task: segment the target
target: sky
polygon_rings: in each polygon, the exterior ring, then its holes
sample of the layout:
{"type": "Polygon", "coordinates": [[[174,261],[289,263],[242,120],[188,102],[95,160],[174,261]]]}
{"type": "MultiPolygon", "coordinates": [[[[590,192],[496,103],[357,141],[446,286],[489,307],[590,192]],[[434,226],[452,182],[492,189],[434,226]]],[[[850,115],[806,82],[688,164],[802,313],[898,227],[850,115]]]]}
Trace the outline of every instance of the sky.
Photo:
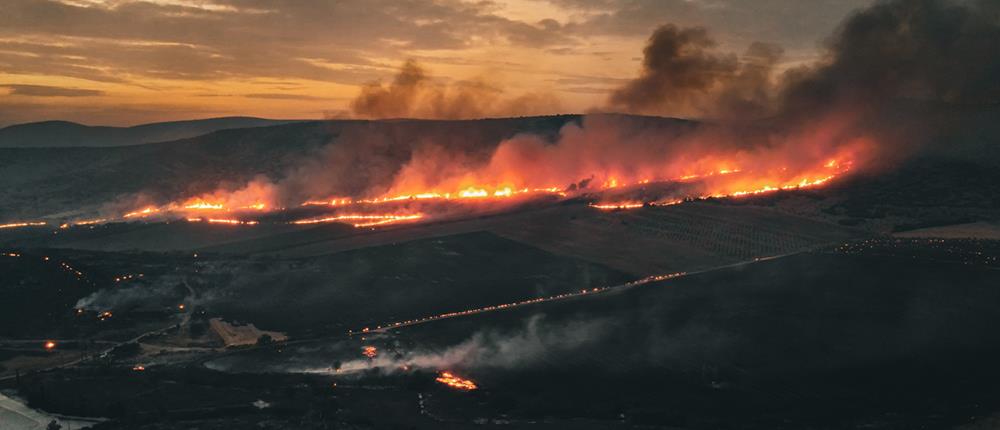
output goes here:
{"type": "Polygon", "coordinates": [[[720,52],[743,53],[756,41],[782,46],[781,68],[813,62],[823,54],[824,41],[844,18],[872,0],[335,0],[320,1],[212,0],[3,0],[0,4],[0,125],[56,119],[95,125],[131,125],[148,122],[241,115],[275,118],[315,119],[358,116],[351,103],[372,82],[390,83],[406,61],[413,60],[436,85],[446,86],[472,82],[511,99],[528,96],[550,100],[539,113],[578,113],[605,107],[611,92],[639,74],[644,48],[654,29],[664,24],[706,27],[720,52]]]}

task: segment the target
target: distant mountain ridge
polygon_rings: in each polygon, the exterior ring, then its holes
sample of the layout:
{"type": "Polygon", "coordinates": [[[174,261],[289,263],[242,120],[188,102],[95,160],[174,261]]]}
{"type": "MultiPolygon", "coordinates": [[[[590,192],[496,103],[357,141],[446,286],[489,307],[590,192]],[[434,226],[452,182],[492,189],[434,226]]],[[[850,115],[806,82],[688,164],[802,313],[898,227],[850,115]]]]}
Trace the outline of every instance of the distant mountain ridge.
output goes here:
{"type": "Polygon", "coordinates": [[[134,145],[175,140],[189,138],[225,129],[247,128],[286,124],[303,120],[277,120],[238,116],[205,119],[152,123],[126,127],[100,126],[90,126],[67,121],[47,121],[12,125],[0,129],[0,148],[105,147],[134,145]]]}

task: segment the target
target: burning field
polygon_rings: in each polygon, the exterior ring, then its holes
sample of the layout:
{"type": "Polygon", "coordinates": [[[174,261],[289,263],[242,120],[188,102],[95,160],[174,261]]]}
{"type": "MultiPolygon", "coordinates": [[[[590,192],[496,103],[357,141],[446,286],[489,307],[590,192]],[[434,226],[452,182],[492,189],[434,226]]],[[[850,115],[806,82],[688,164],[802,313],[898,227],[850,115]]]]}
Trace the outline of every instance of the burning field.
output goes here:
{"type": "MultiPolygon", "coordinates": [[[[594,116],[564,126],[555,142],[548,142],[537,136],[523,135],[501,142],[483,159],[431,143],[414,146],[409,159],[398,164],[389,174],[364,185],[360,195],[344,196],[352,190],[338,188],[335,180],[328,184],[308,167],[316,161],[308,160],[282,180],[273,181],[258,179],[241,188],[217,190],[175,202],[115,210],[121,204],[105,205],[96,218],[9,222],[1,226],[6,229],[49,227],[64,229],[93,226],[108,223],[181,221],[250,228],[263,224],[305,225],[339,223],[362,229],[468,218],[515,210],[522,207],[582,201],[599,210],[620,210],[673,204],[710,198],[738,197],[819,187],[862,168],[872,150],[870,142],[859,138],[844,142],[825,136],[801,136],[813,149],[804,153],[798,141],[775,148],[750,147],[714,131],[681,133],[671,140],[660,137],[670,125],[640,129],[632,118],[613,116],[594,116]],[[295,190],[303,181],[316,190],[295,190]],[[333,194],[313,194],[322,188],[333,194]]],[[[327,157],[336,157],[355,149],[332,146],[327,157]]]]}

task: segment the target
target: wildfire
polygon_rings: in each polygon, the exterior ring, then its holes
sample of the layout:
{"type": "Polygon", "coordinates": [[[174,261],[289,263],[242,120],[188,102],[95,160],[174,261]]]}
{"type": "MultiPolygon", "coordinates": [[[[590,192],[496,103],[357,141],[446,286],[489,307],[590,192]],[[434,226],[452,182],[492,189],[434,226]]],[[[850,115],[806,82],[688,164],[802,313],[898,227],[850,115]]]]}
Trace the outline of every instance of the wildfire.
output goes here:
{"type": "Polygon", "coordinates": [[[204,222],[214,224],[239,225],[256,225],[260,222],[256,221],[247,221],[235,219],[208,218],[207,218],[187,218],[187,222],[204,222]]]}
{"type": "Polygon", "coordinates": [[[362,355],[370,359],[372,359],[377,356],[377,348],[374,346],[364,346],[362,349],[362,355]]]}
{"type": "Polygon", "coordinates": [[[105,218],[99,218],[101,219],[80,220],[64,223],[59,226],[60,229],[66,229],[72,226],[79,226],[94,225],[104,223],[110,220],[105,218]]]}
{"type": "Polygon", "coordinates": [[[112,312],[108,311],[103,311],[105,312],[101,312],[98,316],[98,319],[102,321],[110,318],[113,316],[112,312]]]}
{"type": "Polygon", "coordinates": [[[48,224],[42,220],[37,222],[15,222],[4,224],[0,224],[0,229],[18,228],[27,227],[40,226],[44,226],[48,224]]]}
{"type": "Polygon", "coordinates": [[[678,199],[674,200],[667,200],[648,202],[637,202],[633,201],[612,203],[592,203],[587,206],[589,206],[596,209],[609,211],[633,209],[650,206],[668,206],[683,203],[683,200],[678,199]]]}
{"type": "MultiPolygon", "coordinates": [[[[481,200],[494,198],[503,199],[519,196],[549,194],[563,196],[567,195],[558,187],[534,188],[522,188],[518,189],[512,186],[487,187],[483,186],[469,186],[454,192],[422,191],[411,194],[405,194],[393,195],[376,198],[354,200],[346,199],[335,199],[326,204],[330,206],[340,206],[356,204],[378,204],[411,200],[481,200]]],[[[310,201],[303,205],[325,204],[324,202],[316,201],[310,201]]]]}
{"type": "MultiPolygon", "coordinates": [[[[772,175],[765,174],[759,177],[748,172],[742,177],[710,185],[723,190],[705,194],[689,196],[687,198],[696,199],[734,197],[738,197],[768,193],[784,190],[790,190],[808,188],[820,186],[849,171],[854,163],[850,161],[841,161],[834,159],[826,162],[818,172],[788,180],[775,180],[769,184],[767,178],[772,175]]],[[[633,201],[592,203],[588,206],[596,209],[609,211],[633,209],[649,206],[664,206],[682,203],[683,199],[647,202],[633,201]]],[[[724,169],[701,175],[687,175],[675,179],[675,181],[682,182],[699,179],[704,180],[709,180],[716,176],[727,175],[743,172],[739,169],[724,169]]],[[[647,184],[649,180],[642,180],[637,185],[647,184]]],[[[781,171],[787,171],[784,167],[781,171]]]]}
{"type": "Polygon", "coordinates": [[[352,225],[359,228],[366,227],[417,220],[423,218],[424,214],[419,214],[399,215],[389,215],[349,214],[320,218],[316,218],[294,221],[291,223],[299,225],[325,223],[336,222],[353,221],[352,225]]]}
{"type": "Polygon", "coordinates": [[[607,203],[597,204],[592,203],[588,206],[598,209],[605,210],[620,210],[640,208],[645,206],[645,204],[640,202],[623,202],[619,203],[607,203]]]}
{"type": "Polygon", "coordinates": [[[348,198],[334,198],[327,200],[309,200],[303,203],[302,202],[302,206],[329,206],[334,207],[347,205],[355,203],[353,199],[348,198]]]}
{"type": "Polygon", "coordinates": [[[206,202],[201,200],[197,200],[193,202],[185,205],[183,209],[196,210],[220,210],[224,209],[224,205],[220,203],[215,204],[206,202]]]}
{"type": "Polygon", "coordinates": [[[443,371],[436,379],[436,381],[458,390],[471,391],[478,388],[476,384],[471,380],[459,377],[448,371],[443,371]]]}
{"type": "MultiPolygon", "coordinates": [[[[606,153],[596,160],[560,157],[557,151],[540,159],[522,158],[536,153],[498,152],[490,164],[444,176],[422,172],[398,175],[387,192],[378,197],[337,196],[304,200],[298,207],[344,208],[346,213],[318,215],[289,222],[298,225],[339,222],[362,228],[423,220],[428,209],[407,209],[401,212],[397,207],[417,202],[460,201],[473,205],[533,198],[539,196],[587,196],[609,190],[626,194],[633,187],[656,191],[652,183],[674,184],[686,193],[664,200],[662,196],[647,200],[625,197],[620,200],[596,201],[589,206],[599,210],[615,211],[676,204],[683,201],[720,197],[735,197],[820,186],[851,170],[855,160],[862,160],[869,142],[860,141],[829,148],[823,156],[804,161],[798,156],[787,156],[784,151],[740,151],[729,153],[695,151],[693,155],[678,152],[677,157],[666,157],[663,152],[652,152],[643,157],[627,157],[617,160],[613,153],[606,153]],[[576,160],[570,165],[555,165],[565,160],[576,160]]],[[[255,225],[259,221],[246,221],[241,217],[220,215],[245,211],[284,211],[276,197],[280,194],[276,184],[255,180],[242,189],[231,191],[220,190],[161,206],[149,206],[124,214],[122,218],[142,218],[154,215],[168,215],[189,221],[229,225],[255,225]]],[[[1,227],[27,226],[27,223],[13,223],[1,227]]],[[[91,221],[79,221],[68,225],[86,225],[91,221]]],[[[106,222],[102,218],[91,223],[106,222]]]]}
{"type": "Polygon", "coordinates": [[[52,341],[46,341],[43,345],[44,349],[49,350],[53,350],[57,346],[56,342],[52,341]]]}
{"type": "Polygon", "coordinates": [[[155,207],[147,207],[140,210],[127,213],[123,215],[123,218],[134,218],[138,217],[140,218],[149,216],[160,212],[160,209],[155,207]]]}

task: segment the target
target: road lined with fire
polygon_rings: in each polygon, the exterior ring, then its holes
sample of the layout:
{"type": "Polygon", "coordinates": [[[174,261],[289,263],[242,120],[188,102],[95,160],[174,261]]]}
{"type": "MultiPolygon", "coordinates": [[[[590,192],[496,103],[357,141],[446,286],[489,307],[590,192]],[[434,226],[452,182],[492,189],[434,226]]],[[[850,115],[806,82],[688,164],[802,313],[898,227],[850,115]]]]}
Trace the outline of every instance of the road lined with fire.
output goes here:
{"type": "Polygon", "coordinates": [[[833,245],[832,242],[782,254],[756,258],[749,260],[700,270],[648,276],[637,280],[617,285],[580,290],[579,292],[565,293],[551,296],[528,299],[520,301],[440,314],[401,321],[391,322],[370,327],[364,327],[358,330],[348,330],[348,336],[388,332],[389,330],[423,324],[446,319],[504,310],[530,305],[572,299],[604,293],[619,292],[636,287],[648,284],[727,269],[778,259],[813,251],[833,245]]]}

